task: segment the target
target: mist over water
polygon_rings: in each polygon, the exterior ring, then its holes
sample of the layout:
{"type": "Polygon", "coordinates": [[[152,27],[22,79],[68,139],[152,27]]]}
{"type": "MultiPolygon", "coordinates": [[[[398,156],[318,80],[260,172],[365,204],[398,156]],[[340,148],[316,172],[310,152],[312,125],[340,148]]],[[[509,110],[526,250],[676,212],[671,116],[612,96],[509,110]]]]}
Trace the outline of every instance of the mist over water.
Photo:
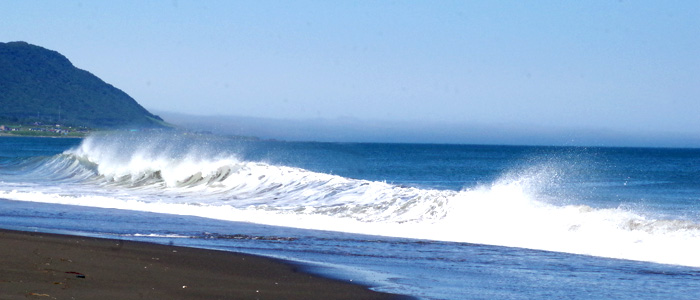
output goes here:
{"type": "Polygon", "coordinates": [[[700,267],[700,231],[697,196],[672,195],[677,184],[698,192],[682,173],[693,174],[694,170],[672,169],[679,173],[669,178],[663,168],[689,153],[660,153],[658,149],[636,152],[630,150],[530,147],[340,144],[245,142],[214,137],[167,134],[120,134],[91,136],[64,153],[9,165],[10,178],[2,182],[1,198],[18,200],[198,216],[207,218],[311,229],[455,242],[464,242],[526,248],[700,267]],[[638,163],[652,158],[663,159],[664,155],[674,158],[652,167],[638,163]],[[302,150],[312,154],[306,157],[294,153],[302,150]],[[685,202],[685,209],[677,209],[678,201],[685,202]],[[668,195],[655,200],[654,193],[668,195]],[[645,173],[627,173],[630,169],[645,173]],[[616,167],[610,169],[612,159],[616,167]]]}
{"type": "Polygon", "coordinates": [[[217,115],[191,115],[157,110],[158,115],[162,116],[170,122],[185,127],[225,135],[252,136],[267,139],[291,141],[396,143],[476,144],[509,145],[608,146],[623,146],[627,147],[644,146],[667,147],[700,147],[700,138],[695,134],[676,132],[658,131],[650,128],[645,131],[633,130],[614,130],[594,125],[578,126],[559,124],[515,123],[499,121],[487,123],[455,123],[435,121],[427,121],[423,119],[395,121],[387,121],[347,117],[331,119],[320,118],[312,119],[283,119],[217,115]]]}

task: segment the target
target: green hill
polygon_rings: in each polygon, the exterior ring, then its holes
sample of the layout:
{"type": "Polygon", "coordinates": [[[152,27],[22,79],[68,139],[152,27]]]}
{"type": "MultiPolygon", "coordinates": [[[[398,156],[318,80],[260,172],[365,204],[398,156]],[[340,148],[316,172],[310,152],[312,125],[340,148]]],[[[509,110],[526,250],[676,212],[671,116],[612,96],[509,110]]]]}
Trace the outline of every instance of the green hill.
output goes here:
{"type": "Polygon", "coordinates": [[[127,94],[88,72],[77,68],[64,56],[57,52],[23,42],[0,43],[0,123],[16,123],[27,124],[37,122],[97,128],[123,128],[127,127],[156,128],[166,126],[161,118],[150,113],[127,94]]]}

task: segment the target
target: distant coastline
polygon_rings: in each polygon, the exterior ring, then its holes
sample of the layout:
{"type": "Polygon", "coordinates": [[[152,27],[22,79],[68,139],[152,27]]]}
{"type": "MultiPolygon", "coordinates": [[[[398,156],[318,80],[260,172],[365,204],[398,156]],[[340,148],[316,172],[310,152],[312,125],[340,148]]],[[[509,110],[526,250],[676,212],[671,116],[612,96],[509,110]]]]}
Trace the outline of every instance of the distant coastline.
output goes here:
{"type": "Polygon", "coordinates": [[[7,137],[30,137],[39,138],[85,138],[87,135],[25,135],[8,133],[0,132],[0,138],[7,137]]]}
{"type": "Polygon", "coordinates": [[[73,138],[83,138],[95,130],[95,129],[84,127],[78,127],[66,126],[59,124],[53,125],[49,125],[38,123],[32,124],[22,124],[4,125],[0,124],[0,136],[31,137],[50,137],[73,138]]]}
{"type": "Polygon", "coordinates": [[[142,132],[168,132],[194,136],[210,136],[215,135],[222,138],[239,140],[256,141],[261,140],[259,137],[249,136],[219,134],[215,134],[209,131],[196,130],[192,130],[180,127],[162,128],[152,128],[112,129],[96,128],[74,127],[55,125],[4,125],[0,124],[0,138],[5,137],[24,137],[47,138],[85,138],[92,134],[122,132],[129,132],[133,133],[142,132]]]}

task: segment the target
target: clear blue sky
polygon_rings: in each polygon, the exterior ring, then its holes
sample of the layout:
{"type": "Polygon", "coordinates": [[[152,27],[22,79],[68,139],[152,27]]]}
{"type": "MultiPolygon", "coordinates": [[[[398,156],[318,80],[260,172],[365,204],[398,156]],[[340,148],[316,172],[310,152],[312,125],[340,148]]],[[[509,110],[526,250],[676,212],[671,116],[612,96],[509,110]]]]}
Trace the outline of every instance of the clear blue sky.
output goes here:
{"type": "Polygon", "coordinates": [[[287,119],[328,119],[443,123],[525,128],[552,128],[566,130],[604,130],[623,134],[680,135],[700,140],[700,1],[116,1],[0,1],[0,42],[22,40],[63,53],[78,67],[89,71],[131,95],[146,108],[203,115],[215,114],[287,119]]]}

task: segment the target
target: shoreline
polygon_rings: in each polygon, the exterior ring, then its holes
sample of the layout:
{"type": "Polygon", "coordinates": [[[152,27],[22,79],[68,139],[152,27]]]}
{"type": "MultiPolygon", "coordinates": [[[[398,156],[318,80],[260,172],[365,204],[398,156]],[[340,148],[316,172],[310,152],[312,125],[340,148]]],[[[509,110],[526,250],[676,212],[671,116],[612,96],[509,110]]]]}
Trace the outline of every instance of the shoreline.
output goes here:
{"type": "Polygon", "coordinates": [[[88,135],[79,136],[71,135],[71,136],[51,135],[19,135],[7,133],[0,133],[0,138],[5,137],[19,137],[40,138],[63,138],[80,139],[84,138],[88,135]]]}
{"type": "Polygon", "coordinates": [[[410,297],[373,291],[364,286],[305,273],[303,266],[293,262],[248,254],[132,241],[35,232],[0,229],[0,270],[0,298],[5,299],[114,299],[375,299],[414,299],[410,297]]]}

